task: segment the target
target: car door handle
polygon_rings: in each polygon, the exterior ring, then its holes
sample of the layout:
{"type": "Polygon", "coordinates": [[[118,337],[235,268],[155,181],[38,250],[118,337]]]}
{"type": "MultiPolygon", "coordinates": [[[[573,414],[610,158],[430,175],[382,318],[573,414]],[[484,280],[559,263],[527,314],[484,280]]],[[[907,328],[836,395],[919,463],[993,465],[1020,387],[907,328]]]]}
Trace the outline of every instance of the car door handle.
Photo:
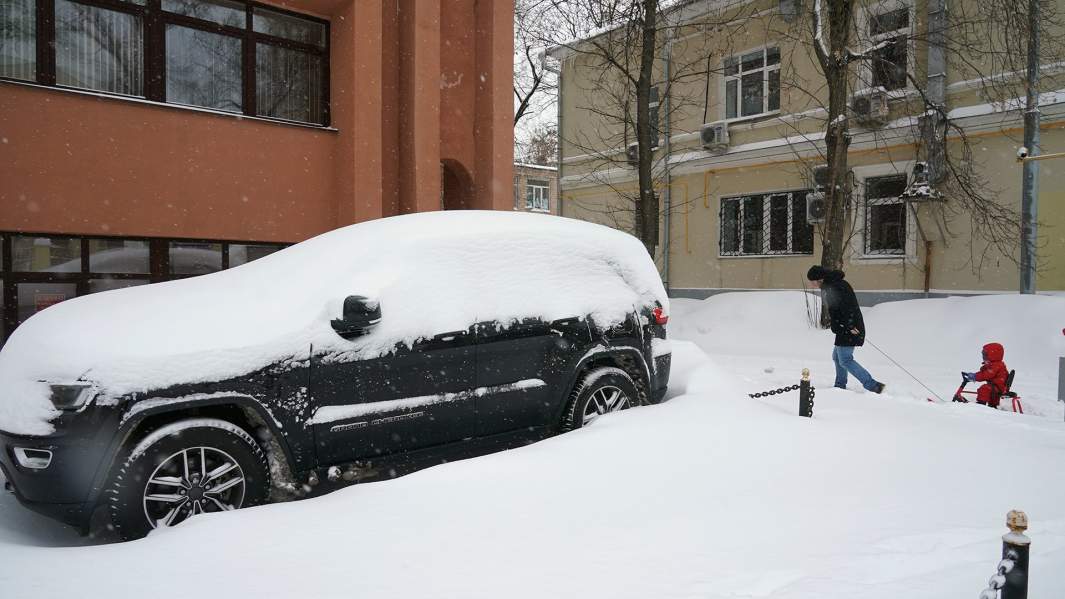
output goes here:
{"type": "Polygon", "coordinates": [[[466,331],[452,331],[454,332],[442,333],[437,335],[433,337],[433,341],[444,342],[449,342],[458,339],[466,337],[469,333],[466,331]]]}

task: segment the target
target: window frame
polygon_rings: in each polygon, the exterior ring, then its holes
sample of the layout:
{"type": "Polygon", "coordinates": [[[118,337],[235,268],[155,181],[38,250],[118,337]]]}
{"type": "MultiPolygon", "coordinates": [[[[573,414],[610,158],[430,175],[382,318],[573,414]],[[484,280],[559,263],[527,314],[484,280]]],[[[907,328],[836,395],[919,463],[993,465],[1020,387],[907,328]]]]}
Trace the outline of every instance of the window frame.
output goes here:
{"type": "Polygon", "coordinates": [[[525,190],[525,209],[530,211],[541,212],[550,212],[550,196],[551,182],[547,179],[526,179],[525,190]],[[534,197],[530,202],[530,191],[534,197]],[[540,185],[541,182],[546,185],[540,185]],[[542,204],[542,207],[537,204],[542,204]]]}
{"type": "Polygon", "coordinates": [[[141,5],[121,0],[67,0],[73,3],[131,15],[141,19],[143,31],[142,65],[143,95],[132,95],[58,84],[55,15],[56,0],[36,0],[36,69],[34,81],[0,76],[0,81],[36,84],[48,87],[151,102],[221,114],[240,115],[260,119],[303,126],[328,128],[331,122],[330,99],[330,77],[331,25],[329,20],[275,6],[248,0],[228,0],[243,5],[245,17],[244,29],[162,10],[162,0],[147,0],[141,5]],[[166,25],[174,25],[239,39],[241,46],[241,112],[169,101],[166,97],[166,25]],[[256,102],[257,82],[256,48],[261,44],[317,55],[322,63],[321,91],[321,122],[301,121],[258,114],[256,102]],[[256,8],[282,14],[324,26],[324,44],[320,46],[254,31],[253,20],[256,8]]]}
{"type": "MultiPolygon", "coordinates": [[[[718,258],[753,258],[809,256],[814,254],[814,243],[809,251],[795,251],[794,244],[796,205],[802,206],[804,216],[806,196],[813,191],[809,187],[723,196],[719,199],[718,224],[718,258]],[[744,232],[742,226],[745,214],[745,198],[762,197],[763,204],[761,252],[749,253],[744,251],[744,232]],[[772,199],[781,196],[788,196],[787,250],[771,250],[772,236],[772,199]],[[736,251],[725,251],[724,246],[725,220],[724,216],[726,203],[734,201],[738,202],[737,219],[738,234],[736,251]]],[[[807,224],[810,228],[812,239],[814,234],[813,225],[807,224]]]]}
{"type": "Polygon", "coordinates": [[[779,74],[782,70],[783,52],[775,65],[766,65],[766,57],[769,49],[776,49],[780,52],[780,43],[770,43],[743,50],[724,57],[721,62],[721,76],[719,81],[720,113],[720,120],[729,123],[755,120],[778,115],[782,113],[782,106],[772,110],[768,110],[769,102],[769,72],[778,72],[778,104],[782,104],[781,92],[782,88],[779,84],[779,74]],[[746,73],[753,73],[759,70],[762,72],[763,111],[752,115],[742,115],[742,78],[745,72],[742,69],[742,57],[760,51],[762,55],[763,65],[760,69],[752,69],[746,73]],[[733,80],[737,81],[736,98],[736,116],[728,117],[728,83],[733,80]],[[726,74],[727,64],[730,59],[735,59],[737,63],[737,72],[734,76],[726,74]]]}
{"type": "Polygon", "coordinates": [[[68,283],[76,286],[75,298],[90,294],[90,287],[93,280],[108,279],[154,283],[201,276],[197,274],[170,273],[169,247],[171,242],[203,243],[222,244],[222,271],[230,269],[230,245],[254,245],[275,247],[279,250],[289,247],[292,243],[247,240],[187,238],[98,235],[77,235],[42,232],[2,230],[0,236],[0,316],[0,347],[19,325],[17,291],[19,283],[68,283]],[[14,271],[13,241],[15,237],[62,239],[78,240],[80,247],[80,268],[76,271],[14,271]],[[141,241],[147,243],[149,254],[148,273],[110,273],[91,270],[90,242],[95,239],[111,239],[123,241],[141,241]]]}
{"type": "Polygon", "coordinates": [[[903,257],[907,255],[907,247],[910,230],[907,206],[905,201],[897,197],[869,197],[870,182],[889,179],[901,179],[904,188],[908,179],[904,173],[871,176],[863,180],[863,192],[862,196],[863,208],[863,231],[862,240],[863,248],[862,255],[868,257],[903,257]],[[871,223],[872,208],[880,206],[895,206],[900,205],[903,209],[902,222],[903,227],[901,243],[902,248],[894,249],[883,249],[875,250],[870,247],[872,237],[871,233],[872,221],[871,223]]]}
{"type": "MultiPolygon", "coordinates": [[[[916,10],[916,2],[909,0],[882,0],[867,6],[861,11],[859,23],[859,39],[864,41],[870,48],[883,41],[904,36],[906,45],[906,71],[907,75],[904,86],[891,90],[883,88],[888,94],[903,95],[914,90],[913,84],[910,78],[916,73],[916,46],[914,41],[916,10]],[[908,22],[907,27],[876,35],[872,35],[869,30],[875,15],[879,15],[903,9],[908,11],[908,22]]],[[[867,87],[871,89],[882,87],[874,84],[874,60],[863,60],[859,72],[861,80],[868,83],[867,87]]]]}
{"type": "Polygon", "coordinates": [[[866,253],[868,213],[866,202],[866,181],[888,177],[906,177],[908,182],[915,160],[902,161],[865,166],[854,166],[853,171],[856,185],[855,194],[857,201],[855,220],[856,227],[860,226],[861,231],[852,236],[849,244],[851,254],[855,260],[880,263],[917,263],[917,224],[915,212],[910,204],[904,201],[905,209],[905,253],[866,253]]]}

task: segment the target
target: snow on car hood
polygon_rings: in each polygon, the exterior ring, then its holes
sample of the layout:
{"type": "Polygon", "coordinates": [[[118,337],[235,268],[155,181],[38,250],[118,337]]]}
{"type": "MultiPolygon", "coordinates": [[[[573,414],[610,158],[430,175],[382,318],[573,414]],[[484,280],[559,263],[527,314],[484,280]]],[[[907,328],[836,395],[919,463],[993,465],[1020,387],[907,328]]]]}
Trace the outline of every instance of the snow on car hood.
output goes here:
{"type": "Polygon", "coordinates": [[[94,383],[104,399],[180,384],[236,377],[290,357],[307,357],[309,348],[345,351],[357,359],[383,355],[398,344],[467,327],[478,321],[542,317],[550,320],[588,314],[608,326],[619,323],[635,308],[659,302],[668,309],[668,299],[654,264],[637,238],[604,226],[548,215],[479,211],[415,213],[340,228],[237,268],[194,278],[110,291],[68,300],[35,314],[17,329],[0,352],[0,430],[29,435],[49,434],[58,412],[52,407],[46,382],[61,383],[81,379],[94,383]],[[351,342],[334,333],[329,321],[340,316],[345,296],[362,295],[380,300],[382,319],[372,333],[351,342]]]}

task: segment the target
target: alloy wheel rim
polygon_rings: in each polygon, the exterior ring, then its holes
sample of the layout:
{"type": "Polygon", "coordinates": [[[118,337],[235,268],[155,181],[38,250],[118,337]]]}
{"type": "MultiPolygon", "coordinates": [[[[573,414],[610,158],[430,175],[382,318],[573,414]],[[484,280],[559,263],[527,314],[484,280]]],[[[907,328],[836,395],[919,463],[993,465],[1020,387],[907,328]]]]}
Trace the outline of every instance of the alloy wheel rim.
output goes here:
{"type": "Polygon", "coordinates": [[[604,386],[595,390],[591,395],[585,407],[583,416],[582,425],[587,425],[606,413],[615,412],[628,407],[629,401],[627,394],[619,388],[614,386],[604,386]]]}
{"type": "Polygon", "coordinates": [[[145,516],[152,528],[176,525],[197,514],[234,510],[241,507],[245,494],[245,480],[244,473],[235,459],[224,451],[215,448],[202,446],[183,449],[173,454],[161,462],[152,473],[143,491],[143,503],[145,516]]]}

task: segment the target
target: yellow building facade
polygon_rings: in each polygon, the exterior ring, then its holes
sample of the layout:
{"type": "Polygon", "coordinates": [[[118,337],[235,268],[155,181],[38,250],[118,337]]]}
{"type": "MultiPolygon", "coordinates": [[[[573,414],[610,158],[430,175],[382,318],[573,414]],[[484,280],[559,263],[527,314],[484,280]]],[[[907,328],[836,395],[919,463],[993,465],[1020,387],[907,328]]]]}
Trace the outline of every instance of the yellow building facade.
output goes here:
{"type": "MultiPolygon", "coordinates": [[[[803,289],[807,267],[820,261],[821,223],[808,210],[808,195],[817,190],[818,167],[823,164],[827,96],[813,50],[801,28],[810,28],[809,13],[789,14],[790,1],[718,2],[685,2],[666,16],[674,26],[662,53],[652,103],[660,139],[653,166],[662,210],[662,240],[656,260],[673,295],[703,297],[724,289],[803,289]]],[[[1013,252],[988,243],[961,199],[946,190],[943,199],[901,201],[898,196],[918,180],[922,157],[919,129],[929,86],[944,71],[945,109],[956,132],[948,137],[947,152],[955,164],[969,165],[983,195],[1020,215],[1021,167],[1015,156],[1023,141],[1023,82],[1016,72],[989,83],[985,77],[995,68],[947,52],[945,66],[931,61],[925,39],[933,7],[925,0],[889,0],[864,3],[856,16],[856,51],[881,45],[887,48],[874,62],[896,66],[877,70],[859,64],[852,81],[849,163],[853,188],[845,266],[849,280],[869,301],[948,294],[1011,292],[1019,288],[1019,230],[1013,252]]],[[[622,118],[610,118],[610,100],[617,97],[598,60],[575,45],[550,51],[562,63],[559,110],[561,214],[624,228],[631,219],[631,195],[637,176],[625,153],[635,137],[622,118]]],[[[1065,291],[1065,161],[1041,161],[1039,197],[1039,291],[1065,291]]],[[[1065,79],[1059,64],[1043,70],[1045,93],[1041,100],[1043,153],[1065,151],[1065,79]]],[[[946,9],[965,14],[966,2],[946,2],[946,9]]]]}

